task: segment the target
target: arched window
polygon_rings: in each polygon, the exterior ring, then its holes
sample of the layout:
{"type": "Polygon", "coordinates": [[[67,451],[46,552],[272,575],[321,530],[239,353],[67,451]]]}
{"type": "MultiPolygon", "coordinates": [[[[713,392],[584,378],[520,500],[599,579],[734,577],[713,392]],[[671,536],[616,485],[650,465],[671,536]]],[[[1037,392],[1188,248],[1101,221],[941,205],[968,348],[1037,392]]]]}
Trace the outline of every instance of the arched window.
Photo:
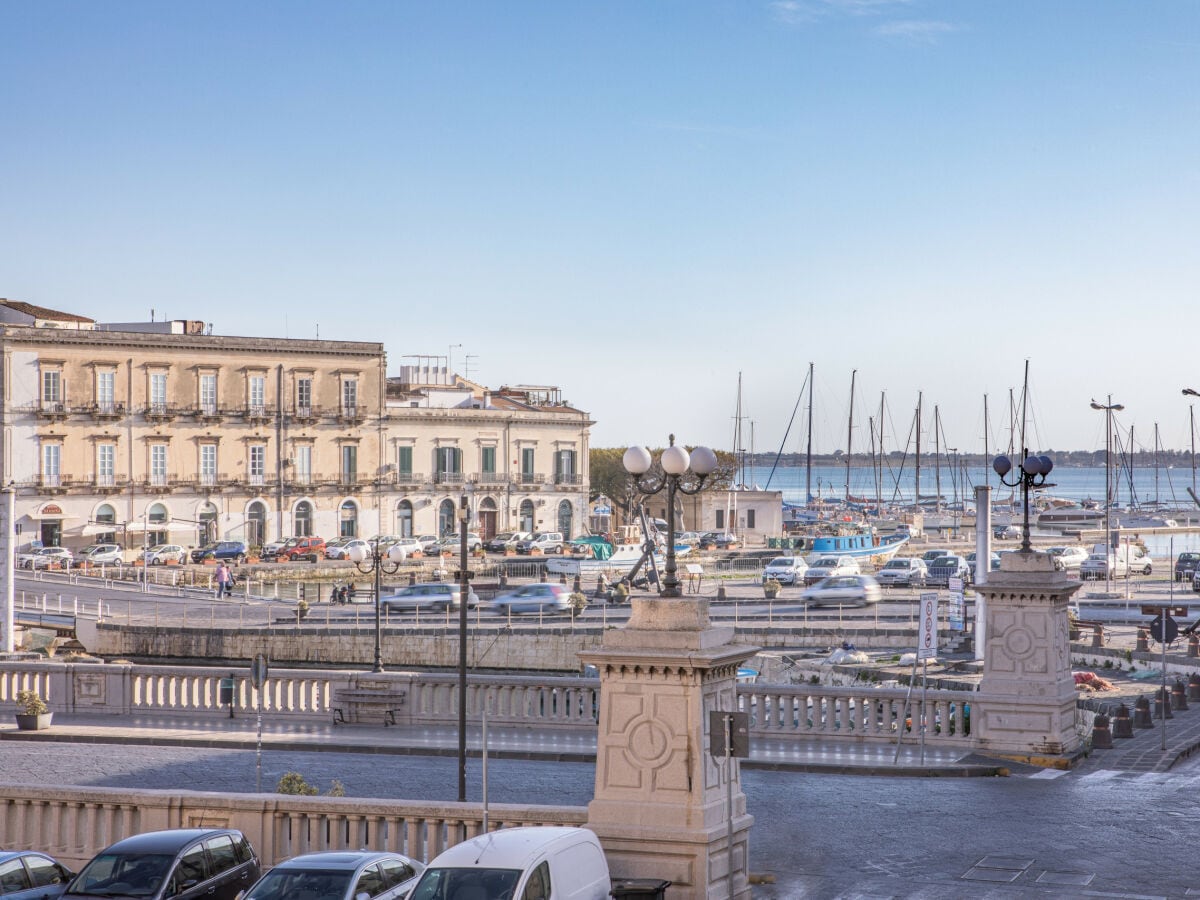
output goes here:
{"type": "Polygon", "coordinates": [[[413,510],[412,503],[408,500],[402,500],[397,505],[396,510],[395,523],[396,535],[403,537],[409,537],[413,536],[413,510]]]}
{"type": "Polygon", "coordinates": [[[168,543],[169,538],[169,516],[166,507],[160,503],[154,503],[147,509],[147,539],[149,546],[168,543]]]}
{"type": "Polygon", "coordinates": [[[310,502],[303,500],[296,504],[293,515],[294,520],[293,535],[299,537],[307,537],[313,535],[313,508],[310,502]]]}
{"type": "Polygon", "coordinates": [[[358,508],[355,502],[351,500],[346,500],[341,505],[339,512],[339,536],[343,538],[353,538],[358,536],[358,508]]]}
{"type": "Polygon", "coordinates": [[[534,530],[534,505],[531,500],[527,499],[521,502],[519,509],[519,530],[532,533],[534,530]]]}
{"type": "Polygon", "coordinates": [[[94,524],[101,529],[109,525],[113,526],[111,530],[100,531],[96,533],[96,543],[116,543],[116,511],[112,505],[105,503],[97,507],[94,518],[94,524]]]}
{"type": "Polygon", "coordinates": [[[267,509],[264,503],[260,501],[253,501],[247,508],[246,539],[248,545],[254,547],[261,547],[265,539],[267,513],[267,509]]]}
{"type": "Polygon", "coordinates": [[[457,530],[456,513],[456,505],[453,500],[445,499],[440,504],[438,510],[438,532],[441,537],[454,534],[457,530]]]}
{"type": "Polygon", "coordinates": [[[557,524],[557,530],[563,533],[564,539],[570,539],[572,536],[573,507],[570,501],[564,500],[558,505],[557,524]]]}
{"type": "Polygon", "coordinates": [[[217,525],[218,511],[215,505],[210,502],[204,502],[198,509],[197,517],[199,522],[199,538],[201,545],[218,540],[218,530],[217,525]]]}

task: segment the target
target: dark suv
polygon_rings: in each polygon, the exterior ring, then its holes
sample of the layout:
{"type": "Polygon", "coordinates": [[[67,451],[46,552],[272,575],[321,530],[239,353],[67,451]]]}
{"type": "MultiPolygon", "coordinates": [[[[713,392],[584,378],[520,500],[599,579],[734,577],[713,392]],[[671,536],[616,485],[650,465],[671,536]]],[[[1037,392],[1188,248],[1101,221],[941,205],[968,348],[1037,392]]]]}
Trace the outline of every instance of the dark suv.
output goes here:
{"type": "Polygon", "coordinates": [[[1183,552],[1178,555],[1174,568],[1174,580],[1178,582],[1186,580],[1191,582],[1200,562],[1200,553],[1192,552],[1183,552]]]}
{"type": "Polygon", "coordinates": [[[239,564],[246,562],[248,547],[243,541],[221,541],[219,542],[211,543],[192,551],[191,558],[194,563],[200,563],[207,559],[230,561],[239,564]]]}
{"type": "Polygon", "coordinates": [[[69,884],[62,898],[137,898],[141,900],[162,900],[169,897],[175,900],[233,900],[255,882],[260,874],[259,862],[247,839],[238,831],[230,829],[177,829],[140,834],[117,842],[93,858],[69,884]]]}

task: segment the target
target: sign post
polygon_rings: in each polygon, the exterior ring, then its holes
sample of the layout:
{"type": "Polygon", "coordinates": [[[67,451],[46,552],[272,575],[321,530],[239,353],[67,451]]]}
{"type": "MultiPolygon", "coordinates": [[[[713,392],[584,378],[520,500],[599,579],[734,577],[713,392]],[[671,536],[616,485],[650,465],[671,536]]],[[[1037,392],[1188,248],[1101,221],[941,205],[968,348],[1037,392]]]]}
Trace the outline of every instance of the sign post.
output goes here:
{"type": "Polygon", "coordinates": [[[710,752],[713,757],[724,757],[726,761],[727,807],[728,897],[734,899],[734,847],[733,824],[734,820],[733,797],[733,776],[732,767],[734,758],[745,758],[749,756],[749,714],[722,710],[711,710],[709,714],[710,752]]]}
{"type": "Polygon", "coordinates": [[[252,661],[251,670],[251,679],[255,689],[256,705],[257,736],[256,741],[256,793],[261,793],[262,753],[262,689],[268,677],[268,665],[267,656],[258,653],[252,661]]]}

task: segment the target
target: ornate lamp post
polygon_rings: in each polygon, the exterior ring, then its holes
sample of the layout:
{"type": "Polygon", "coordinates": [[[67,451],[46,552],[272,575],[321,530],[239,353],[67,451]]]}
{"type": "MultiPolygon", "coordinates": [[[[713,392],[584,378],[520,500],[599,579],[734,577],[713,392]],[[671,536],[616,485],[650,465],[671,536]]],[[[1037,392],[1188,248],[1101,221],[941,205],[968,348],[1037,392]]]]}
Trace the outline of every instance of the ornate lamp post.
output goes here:
{"type": "Polygon", "coordinates": [[[1093,399],[1090,403],[1092,409],[1106,411],[1106,482],[1105,505],[1105,542],[1108,559],[1106,563],[1106,593],[1111,593],[1111,576],[1113,553],[1111,530],[1112,489],[1111,466],[1111,443],[1113,430],[1112,423],[1113,413],[1124,409],[1124,405],[1112,403],[1112,397],[1108,394],[1108,404],[1101,404],[1093,399]]]}
{"type": "Polygon", "coordinates": [[[374,640],[374,659],[373,672],[380,673],[384,671],[381,655],[381,611],[382,605],[380,599],[381,575],[385,573],[391,575],[398,572],[407,555],[401,546],[395,543],[387,552],[386,556],[380,552],[379,541],[374,541],[370,554],[360,545],[354,545],[347,554],[358,570],[364,574],[374,574],[375,617],[374,640]]]}
{"type": "Polygon", "coordinates": [[[706,478],[717,469],[717,455],[708,447],[697,447],[689,454],[686,449],[674,445],[675,435],[669,435],[670,446],[661,453],[660,462],[661,472],[651,472],[653,459],[648,449],[637,446],[628,447],[623,457],[624,468],[632,475],[636,490],[645,497],[667,490],[667,516],[668,530],[664,576],[659,596],[666,598],[677,598],[682,596],[676,568],[675,543],[676,528],[675,519],[675,496],[677,491],[692,496],[700,491],[706,478]]]}
{"type": "MultiPolygon", "coordinates": [[[[1011,487],[1020,486],[1023,498],[1024,516],[1021,552],[1031,552],[1029,512],[1029,490],[1046,486],[1046,477],[1053,468],[1053,461],[1047,456],[1029,454],[1027,450],[1025,458],[1020,465],[1011,482],[1004,479],[1012,470],[1012,461],[1005,455],[997,456],[993,461],[993,468],[999,477],[1002,484],[1011,487]]],[[[977,566],[987,564],[983,561],[978,561],[977,566]]]]}

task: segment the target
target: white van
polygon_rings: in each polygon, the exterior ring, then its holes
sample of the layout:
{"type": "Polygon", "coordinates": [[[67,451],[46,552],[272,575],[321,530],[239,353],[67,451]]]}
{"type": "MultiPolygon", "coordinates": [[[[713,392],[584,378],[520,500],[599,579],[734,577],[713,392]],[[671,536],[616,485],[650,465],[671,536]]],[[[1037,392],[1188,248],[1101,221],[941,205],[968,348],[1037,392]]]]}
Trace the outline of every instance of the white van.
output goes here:
{"type": "Polygon", "coordinates": [[[465,841],[441,853],[428,866],[407,900],[493,900],[504,897],[526,900],[610,900],[611,884],[607,863],[600,842],[594,833],[584,828],[545,826],[500,829],[465,841]]]}

